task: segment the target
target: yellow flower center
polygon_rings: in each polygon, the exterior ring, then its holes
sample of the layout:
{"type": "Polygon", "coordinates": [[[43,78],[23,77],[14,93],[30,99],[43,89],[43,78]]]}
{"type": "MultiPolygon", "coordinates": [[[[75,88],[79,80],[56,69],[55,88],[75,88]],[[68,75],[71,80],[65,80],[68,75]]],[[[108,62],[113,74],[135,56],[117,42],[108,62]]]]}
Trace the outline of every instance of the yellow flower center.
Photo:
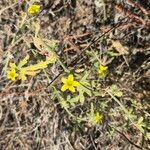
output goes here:
{"type": "Polygon", "coordinates": [[[73,82],[68,80],[67,79],[67,84],[68,86],[72,86],[73,84],[73,82]]]}
{"type": "Polygon", "coordinates": [[[19,75],[15,72],[17,71],[13,68],[11,68],[10,71],[8,71],[7,75],[8,79],[15,80],[15,78],[19,75]]]}
{"type": "Polygon", "coordinates": [[[10,77],[14,78],[16,75],[16,73],[14,72],[10,72],[10,77]]]}

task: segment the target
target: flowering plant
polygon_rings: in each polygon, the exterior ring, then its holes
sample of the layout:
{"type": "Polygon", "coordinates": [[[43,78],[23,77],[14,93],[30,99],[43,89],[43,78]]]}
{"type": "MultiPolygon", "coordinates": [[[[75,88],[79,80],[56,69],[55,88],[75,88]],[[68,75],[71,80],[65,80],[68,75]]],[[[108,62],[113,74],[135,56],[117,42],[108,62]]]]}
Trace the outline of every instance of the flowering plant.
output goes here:
{"type": "Polygon", "coordinates": [[[9,66],[9,70],[7,72],[7,78],[13,80],[13,81],[17,79],[17,78],[22,80],[26,80],[27,79],[27,75],[31,75],[32,76],[36,75],[37,71],[42,70],[40,69],[44,69],[48,67],[48,63],[49,64],[53,62],[49,59],[44,60],[46,61],[41,61],[36,64],[30,65],[26,67],[24,66],[28,63],[29,57],[29,56],[28,54],[25,58],[20,61],[18,65],[17,65],[14,63],[10,63],[9,66]]]}
{"type": "Polygon", "coordinates": [[[29,6],[28,11],[29,14],[31,15],[35,15],[40,12],[41,6],[37,4],[32,4],[34,5],[29,6]]]}

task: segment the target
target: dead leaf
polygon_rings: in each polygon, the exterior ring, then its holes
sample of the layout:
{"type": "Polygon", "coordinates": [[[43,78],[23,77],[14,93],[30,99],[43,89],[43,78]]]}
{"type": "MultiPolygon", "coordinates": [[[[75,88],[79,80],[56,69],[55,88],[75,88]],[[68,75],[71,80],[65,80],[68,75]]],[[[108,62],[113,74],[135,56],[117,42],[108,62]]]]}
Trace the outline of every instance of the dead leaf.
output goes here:
{"type": "Polygon", "coordinates": [[[39,51],[40,54],[45,55],[47,54],[45,54],[46,50],[46,47],[42,39],[37,37],[33,37],[33,41],[35,46],[39,51]]]}
{"type": "Polygon", "coordinates": [[[32,24],[35,30],[35,37],[37,37],[39,33],[41,28],[39,19],[37,22],[33,22],[32,24]]]}
{"type": "MultiPolygon", "coordinates": [[[[39,51],[38,51],[41,55],[45,55],[48,56],[52,54],[54,52],[51,51],[49,51],[51,50],[47,47],[50,46],[51,42],[51,40],[45,39],[43,39],[39,37],[33,37],[33,42],[35,46],[39,51]]],[[[56,42],[58,42],[57,40],[56,42]]]]}
{"type": "MultiPolygon", "coordinates": [[[[53,63],[56,61],[57,57],[58,56],[54,53],[56,52],[54,52],[49,48],[52,41],[53,40],[43,39],[42,39],[38,37],[34,37],[33,40],[35,46],[38,50],[38,52],[42,55],[48,56],[47,57],[47,59],[53,63]]],[[[58,42],[57,40],[56,42],[58,42]]]]}
{"type": "Polygon", "coordinates": [[[28,105],[26,101],[24,100],[23,99],[20,103],[20,110],[21,114],[23,114],[27,112],[27,109],[28,105]]]}
{"type": "Polygon", "coordinates": [[[129,53],[128,52],[125,47],[121,44],[119,40],[116,41],[112,40],[112,42],[111,40],[112,44],[109,48],[108,50],[112,50],[110,49],[114,48],[118,51],[120,55],[124,55],[129,53]]]}
{"type": "Polygon", "coordinates": [[[52,7],[54,9],[61,1],[62,0],[55,0],[52,7]]]}

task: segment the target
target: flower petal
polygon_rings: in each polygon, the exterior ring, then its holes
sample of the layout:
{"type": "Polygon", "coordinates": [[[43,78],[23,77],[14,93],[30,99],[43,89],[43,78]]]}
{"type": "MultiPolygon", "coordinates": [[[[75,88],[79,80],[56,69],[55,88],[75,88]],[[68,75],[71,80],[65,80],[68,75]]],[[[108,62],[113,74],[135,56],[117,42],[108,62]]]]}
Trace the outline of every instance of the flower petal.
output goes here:
{"type": "Polygon", "coordinates": [[[99,69],[102,71],[104,71],[108,70],[108,66],[103,66],[101,65],[99,69]]]}
{"type": "Polygon", "coordinates": [[[73,86],[79,86],[79,82],[77,81],[73,81],[73,86]]]}
{"type": "Polygon", "coordinates": [[[71,82],[75,81],[74,80],[74,78],[72,74],[71,73],[68,77],[68,81],[71,82]]]}
{"type": "Polygon", "coordinates": [[[15,69],[17,67],[15,63],[9,63],[9,67],[13,69],[15,69]]]}
{"type": "Polygon", "coordinates": [[[98,112],[97,111],[94,117],[94,123],[96,124],[101,122],[103,118],[103,115],[98,112]]]}
{"type": "Polygon", "coordinates": [[[61,92],[62,90],[63,92],[67,90],[68,88],[68,86],[67,85],[63,85],[61,88],[61,92]]]}
{"type": "Polygon", "coordinates": [[[62,77],[61,81],[64,83],[68,82],[67,81],[67,79],[63,77],[62,77]]]}
{"type": "Polygon", "coordinates": [[[71,92],[75,92],[75,88],[72,86],[70,86],[69,89],[71,92]]]}
{"type": "Polygon", "coordinates": [[[35,4],[31,5],[28,9],[28,13],[32,15],[33,15],[39,12],[41,7],[40,5],[35,4]]]}

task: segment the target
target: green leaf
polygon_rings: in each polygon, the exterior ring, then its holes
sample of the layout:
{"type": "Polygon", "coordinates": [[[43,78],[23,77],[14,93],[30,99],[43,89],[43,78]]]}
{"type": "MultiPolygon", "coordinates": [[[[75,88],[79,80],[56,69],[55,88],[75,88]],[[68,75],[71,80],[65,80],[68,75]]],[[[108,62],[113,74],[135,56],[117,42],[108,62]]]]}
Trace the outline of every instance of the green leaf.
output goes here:
{"type": "Polygon", "coordinates": [[[9,67],[12,68],[17,68],[16,64],[14,63],[9,63],[9,67]]]}
{"type": "Polygon", "coordinates": [[[142,133],[144,134],[145,131],[144,130],[142,126],[143,125],[136,124],[135,125],[141,132],[142,133]]]}
{"type": "Polygon", "coordinates": [[[66,109],[65,110],[69,108],[69,104],[68,103],[60,94],[56,89],[54,86],[54,90],[59,101],[62,108],[66,109]]]}
{"type": "Polygon", "coordinates": [[[84,104],[85,98],[84,94],[86,93],[88,96],[92,96],[92,92],[91,91],[88,87],[92,87],[91,86],[88,80],[87,79],[89,75],[89,73],[87,72],[85,72],[84,76],[83,76],[79,82],[80,82],[80,84],[77,88],[77,90],[79,93],[79,100],[82,106],[84,104]]]}
{"type": "Polygon", "coordinates": [[[89,49],[86,53],[90,58],[90,62],[95,62],[96,61],[97,63],[97,59],[99,61],[98,51],[93,51],[95,50],[91,51],[89,49]]]}
{"type": "Polygon", "coordinates": [[[87,72],[85,72],[85,74],[81,80],[80,81],[81,84],[78,86],[79,91],[83,91],[83,93],[85,93],[89,95],[90,97],[92,95],[91,90],[87,88],[90,87],[91,87],[91,86],[88,80],[87,79],[88,75],[89,77],[89,73],[87,72]]]}
{"type": "Polygon", "coordinates": [[[119,53],[115,52],[111,50],[110,50],[106,53],[112,57],[119,56],[119,53]]]}
{"type": "Polygon", "coordinates": [[[111,87],[111,91],[114,96],[121,97],[123,96],[123,94],[120,90],[117,85],[113,84],[111,87]]]}
{"type": "Polygon", "coordinates": [[[76,104],[79,100],[79,95],[75,97],[71,98],[71,96],[69,94],[67,97],[67,101],[71,106],[75,106],[75,102],[76,104]]]}
{"type": "Polygon", "coordinates": [[[77,88],[77,90],[80,92],[78,93],[82,92],[88,94],[89,96],[93,96],[92,95],[91,91],[87,88],[80,84],[77,88]]]}
{"type": "Polygon", "coordinates": [[[60,101],[61,107],[65,109],[68,109],[69,107],[69,105],[66,101],[62,100],[64,101],[60,101]]]}
{"type": "Polygon", "coordinates": [[[142,117],[141,116],[138,120],[138,124],[141,124],[142,123],[144,118],[142,117]]]}
{"type": "Polygon", "coordinates": [[[53,51],[55,49],[57,45],[56,46],[57,42],[56,40],[51,40],[50,47],[53,51]]]}
{"type": "Polygon", "coordinates": [[[83,91],[80,91],[79,93],[79,97],[81,105],[83,105],[85,100],[85,98],[83,94],[83,91]]]}
{"type": "Polygon", "coordinates": [[[148,132],[147,134],[146,132],[146,136],[150,141],[150,132],[148,132]]]}
{"type": "Polygon", "coordinates": [[[18,65],[18,69],[22,68],[23,66],[27,64],[29,59],[29,55],[28,54],[25,58],[20,61],[18,65]]]}
{"type": "Polygon", "coordinates": [[[87,73],[86,71],[85,74],[80,81],[81,82],[88,82],[86,80],[89,75],[88,71],[87,73]]]}

